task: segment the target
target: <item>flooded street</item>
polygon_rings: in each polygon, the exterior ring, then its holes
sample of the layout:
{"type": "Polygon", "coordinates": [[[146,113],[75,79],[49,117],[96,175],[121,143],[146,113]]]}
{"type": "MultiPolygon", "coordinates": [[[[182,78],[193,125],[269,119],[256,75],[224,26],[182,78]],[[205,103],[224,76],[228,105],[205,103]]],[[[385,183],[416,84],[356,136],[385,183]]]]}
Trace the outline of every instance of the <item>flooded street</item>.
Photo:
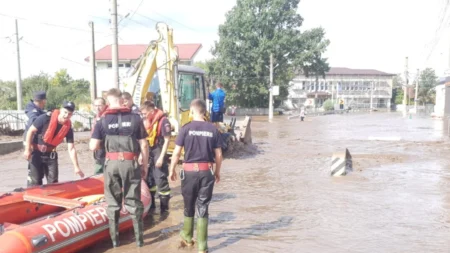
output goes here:
{"type": "MultiPolygon", "coordinates": [[[[267,117],[254,117],[252,123],[253,145],[225,160],[222,169],[221,182],[215,186],[213,201],[210,206],[209,247],[211,252],[331,252],[335,253],[384,252],[394,253],[413,252],[450,252],[450,142],[446,136],[447,127],[442,121],[419,117],[405,118],[396,113],[374,113],[370,114],[349,114],[307,118],[302,123],[298,119],[288,120],[286,116],[276,117],[272,123],[267,123],[267,117]],[[347,147],[353,158],[353,172],[344,177],[336,178],[330,176],[331,157],[333,152],[344,151],[347,147]]],[[[178,249],[178,235],[183,221],[183,204],[178,181],[170,184],[174,190],[169,217],[150,215],[146,218],[145,248],[136,249],[132,232],[122,233],[122,247],[112,250],[109,239],[83,252],[196,252],[196,248],[191,250],[178,249]]],[[[0,172],[9,179],[0,189],[4,191],[17,187],[24,187],[26,178],[26,162],[23,158],[11,159],[22,154],[18,152],[0,158],[0,172]]],[[[80,162],[87,175],[93,174],[91,153],[87,151],[86,141],[78,144],[80,162]]],[[[61,151],[60,180],[75,180],[65,147],[61,151]]]]}

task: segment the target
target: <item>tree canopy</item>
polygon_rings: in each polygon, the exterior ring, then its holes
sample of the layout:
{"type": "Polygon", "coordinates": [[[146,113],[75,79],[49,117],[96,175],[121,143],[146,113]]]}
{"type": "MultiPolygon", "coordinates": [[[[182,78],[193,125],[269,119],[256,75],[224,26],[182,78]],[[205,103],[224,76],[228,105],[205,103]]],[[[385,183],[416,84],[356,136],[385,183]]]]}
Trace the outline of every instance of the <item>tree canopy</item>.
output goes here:
{"type": "Polygon", "coordinates": [[[208,63],[208,74],[216,80],[220,80],[224,85],[227,92],[227,104],[234,103],[240,106],[253,107],[268,107],[270,54],[273,54],[274,74],[273,72],[274,85],[280,85],[280,95],[274,98],[277,105],[287,97],[289,84],[296,74],[304,74],[308,76],[323,76],[329,69],[328,63],[323,54],[330,42],[325,37],[325,32],[321,27],[305,31],[300,30],[303,19],[297,12],[299,0],[237,0],[236,6],[226,14],[226,22],[219,26],[219,41],[215,42],[212,52],[214,59],[208,63]]]}
{"type": "MultiPolygon", "coordinates": [[[[23,108],[33,96],[34,91],[47,91],[47,109],[59,108],[64,100],[69,100],[73,101],[78,105],[84,103],[90,103],[89,81],[82,79],[75,80],[68,74],[66,69],[61,69],[52,76],[45,73],[42,73],[25,78],[22,82],[22,88],[23,108]]],[[[0,110],[17,110],[17,102],[16,81],[0,81],[0,91],[2,91],[0,95],[0,110]]]]}
{"type": "Polygon", "coordinates": [[[417,98],[419,103],[424,104],[431,103],[435,104],[435,88],[438,82],[438,78],[436,74],[435,73],[434,69],[430,68],[427,68],[420,72],[419,83],[418,95],[417,98]]]}

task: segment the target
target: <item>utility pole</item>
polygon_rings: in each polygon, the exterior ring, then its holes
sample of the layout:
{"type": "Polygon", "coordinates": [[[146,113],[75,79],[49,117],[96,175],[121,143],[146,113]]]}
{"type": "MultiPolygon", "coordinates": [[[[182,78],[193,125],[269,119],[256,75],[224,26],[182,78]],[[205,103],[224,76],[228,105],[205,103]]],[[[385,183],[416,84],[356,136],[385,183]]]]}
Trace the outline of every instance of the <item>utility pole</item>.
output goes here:
{"type": "Polygon", "coordinates": [[[21,74],[20,54],[19,36],[18,27],[18,22],[16,18],[15,23],[15,32],[17,56],[17,78],[16,83],[17,103],[17,110],[22,110],[22,93],[21,74]]]}
{"type": "Polygon", "coordinates": [[[408,57],[406,57],[405,60],[405,83],[404,88],[403,105],[403,112],[404,116],[406,116],[407,108],[406,109],[407,93],[408,79],[408,57]]]}
{"type": "Polygon", "coordinates": [[[96,91],[97,91],[96,80],[96,67],[95,48],[95,43],[94,28],[94,24],[91,20],[89,23],[89,24],[91,28],[91,40],[92,44],[90,62],[91,60],[91,70],[92,72],[90,90],[91,101],[93,102],[97,96],[96,91]]]}
{"type": "Polygon", "coordinates": [[[270,82],[269,105],[269,122],[272,122],[273,116],[273,94],[272,90],[273,86],[273,55],[271,52],[270,57],[270,82]]]}
{"type": "Polygon", "coordinates": [[[114,88],[120,88],[119,85],[119,79],[118,58],[118,38],[117,17],[117,0],[111,0],[112,5],[111,10],[111,28],[113,37],[112,52],[112,62],[113,76],[114,88]]]}
{"type": "Polygon", "coordinates": [[[418,91],[419,87],[420,73],[419,69],[417,69],[417,78],[416,83],[415,94],[414,107],[414,111],[417,115],[417,107],[418,91]]]}

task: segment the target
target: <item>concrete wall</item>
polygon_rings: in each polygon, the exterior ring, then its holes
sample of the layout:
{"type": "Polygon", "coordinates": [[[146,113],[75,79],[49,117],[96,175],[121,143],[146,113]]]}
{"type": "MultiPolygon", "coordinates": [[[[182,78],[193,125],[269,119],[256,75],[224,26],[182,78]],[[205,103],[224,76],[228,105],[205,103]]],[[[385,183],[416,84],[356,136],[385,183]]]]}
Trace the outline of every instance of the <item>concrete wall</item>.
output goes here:
{"type": "Polygon", "coordinates": [[[23,146],[23,142],[21,141],[14,141],[12,142],[0,142],[0,155],[2,155],[6,154],[20,150],[23,146]]]}
{"type": "MultiPolygon", "coordinates": [[[[243,116],[250,115],[248,116],[264,115],[268,115],[269,113],[269,109],[267,108],[237,108],[235,112],[236,114],[236,116],[243,116]]],[[[228,108],[227,114],[230,112],[228,108]]],[[[274,115],[277,114],[274,110],[274,115]]]]}

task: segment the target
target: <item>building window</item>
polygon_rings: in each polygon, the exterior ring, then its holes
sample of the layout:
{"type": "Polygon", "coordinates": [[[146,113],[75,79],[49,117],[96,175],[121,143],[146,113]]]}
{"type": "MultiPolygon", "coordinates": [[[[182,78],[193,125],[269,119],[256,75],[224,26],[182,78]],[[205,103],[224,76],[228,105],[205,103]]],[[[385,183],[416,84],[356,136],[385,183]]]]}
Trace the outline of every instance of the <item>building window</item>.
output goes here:
{"type": "Polygon", "coordinates": [[[108,68],[112,68],[112,63],[108,63],[107,66],[108,68]]]}

